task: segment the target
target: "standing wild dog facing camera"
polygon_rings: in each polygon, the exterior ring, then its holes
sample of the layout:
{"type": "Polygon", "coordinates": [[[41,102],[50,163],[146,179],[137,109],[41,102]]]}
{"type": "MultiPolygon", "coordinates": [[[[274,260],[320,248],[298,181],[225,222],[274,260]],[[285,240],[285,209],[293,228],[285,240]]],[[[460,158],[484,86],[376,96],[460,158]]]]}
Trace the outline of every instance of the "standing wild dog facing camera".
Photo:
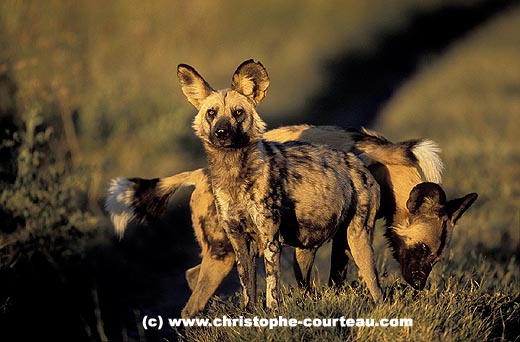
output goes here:
{"type": "Polygon", "coordinates": [[[232,88],[216,91],[189,65],[178,65],[178,76],[183,92],[198,111],[193,123],[196,134],[202,141],[208,160],[208,176],[216,205],[219,221],[231,243],[235,254],[240,281],[243,288],[244,303],[248,308],[256,303],[256,276],[254,259],[258,250],[263,251],[266,271],[266,307],[278,308],[281,245],[285,244],[296,248],[296,262],[305,283],[309,283],[310,273],[317,248],[333,237],[333,255],[331,267],[331,282],[343,271],[346,248],[350,248],[351,254],[375,302],[382,302],[382,292],[379,284],[372,246],[372,234],[379,202],[379,186],[361,161],[353,154],[331,149],[326,146],[294,141],[283,143],[269,142],[261,139],[266,126],[254,108],[264,97],[269,81],[266,70],[260,63],[249,60],[240,65],[232,77],[232,88]]]}

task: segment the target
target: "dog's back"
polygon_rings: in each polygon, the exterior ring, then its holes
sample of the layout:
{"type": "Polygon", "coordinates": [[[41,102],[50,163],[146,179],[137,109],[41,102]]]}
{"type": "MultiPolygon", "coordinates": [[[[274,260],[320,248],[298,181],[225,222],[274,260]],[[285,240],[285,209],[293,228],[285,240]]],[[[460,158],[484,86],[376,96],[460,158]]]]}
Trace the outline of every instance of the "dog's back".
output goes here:
{"type": "Polygon", "coordinates": [[[380,216],[385,216],[389,223],[402,220],[406,214],[406,205],[410,192],[414,186],[422,182],[441,183],[443,164],[439,156],[440,149],[433,141],[426,139],[409,140],[396,143],[391,142],[376,132],[365,129],[350,129],[346,130],[333,126],[296,125],[282,127],[268,131],[264,134],[264,138],[271,141],[284,142],[298,140],[327,145],[340,150],[354,152],[364,163],[369,169],[381,187],[381,209],[380,216]]]}
{"type": "MultiPolygon", "coordinates": [[[[261,185],[256,189],[259,193],[259,201],[271,201],[277,196],[282,196],[281,202],[283,215],[281,225],[281,231],[284,241],[289,245],[306,248],[315,247],[332,237],[338,227],[352,215],[358,201],[365,201],[370,205],[370,209],[377,210],[378,206],[378,185],[360,160],[352,154],[330,148],[324,145],[318,145],[297,141],[290,141],[283,143],[268,142],[264,140],[263,147],[269,160],[269,176],[265,185],[261,185]],[[351,207],[351,211],[346,210],[351,207]]],[[[363,216],[367,213],[357,213],[363,216]]]]}

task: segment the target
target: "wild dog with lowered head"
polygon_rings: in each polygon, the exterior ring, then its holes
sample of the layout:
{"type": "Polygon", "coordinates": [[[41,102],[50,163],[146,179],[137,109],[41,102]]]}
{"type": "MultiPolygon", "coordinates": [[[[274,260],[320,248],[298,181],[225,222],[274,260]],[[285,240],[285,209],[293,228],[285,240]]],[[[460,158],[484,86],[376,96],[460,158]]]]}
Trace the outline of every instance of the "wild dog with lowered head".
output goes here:
{"type": "MultiPolygon", "coordinates": [[[[232,88],[216,91],[189,65],[178,65],[178,76],[183,92],[187,98],[198,110],[193,125],[196,135],[202,140],[208,161],[208,174],[220,223],[233,247],[246,308],[256,304],[256,276],[254,260],[258,249],[263,251],[266,274],[266,307],[273,309],[278,307],[278,302],[281,244],[296,247],[296,262],[304,281],[307,285],[316,250],[325,242],[332,238],[335,245],[349,246],[353,258],[376,304],[382,300],[382,292],[379,284],[371,241],[379,200],[379,187],[370,173],[354,154],[331,149],[325,146],[293,141],[285,143],[269,142],[261,139],[266,126],[254,108],[264,97],[269,81],[266,70],[260,63],[249,60],[240,65],[232,77],[232,88]]],[[[333,251],[331,270],[331,281],[335,281],[338,273],[344,266],[334,254],[339,252],[344,255],[345,248],[333,251]]]]}
{"type": "MultiPolygon", "coordinates": [[[[336,127],[300,125],[277,128],[264,133],[264,140],[282,142],[299,140],[328,145],[347,151],[352,151],[362,156],[380,185],[382,194],[378,217],[385,216],[387,226],[386,236],[394,251],[394,256],[399,263],[405,280],[418,289],[423,288],[433,264],[441,258],[448,245],[455,223],[476,199],[476,194],[469,194],[459,199],[443,202],[445,196],[441,187],[435,183],[441,183],[442,163],[438,155],[439,149],[431,140],[413,140],[393,144],[377,133],[365,130],[346,130],[336,127]],[[418,210],[411,203],[421,203],[418,210]]],[[[117,231],[121,236],[130,221],[146,222],[163,214],[169,200],[178,188],[184,186],[195,186],[190,202],[193,226],[197,240],[201,248],[202,263],[185,272],[192,294],[183,312],[184,317],[192,316],[204,308],[208,300],[234,265],[235,257],[230,242],[216,220],[216,210],[206,169],[197,169],[161,179],[121,178],[114,180],[109,192],[107,206],[117,231]]]]}
{"type": "Polygon", "coordinates": [[[387,227],[385,235],[389,244],[393,250],[393,256],[399,263],[403,277],[413,288],[422,290],[433,267],[442,257],[451,240],[452,232],[457,221],[479,196],[474,192],[459,198],[447,201],[445,193],[440,185],[441,181],[442,162],[438,156],[439,149],[431,140],[411,140],[394,144],[375,132],[351,130],[349,133],[354,141],[355,149],[361,152],[360,157],[368,156],[370,160],[366,163],[381,187],[381,202],[379,216],[385,218],[387,227]]]}

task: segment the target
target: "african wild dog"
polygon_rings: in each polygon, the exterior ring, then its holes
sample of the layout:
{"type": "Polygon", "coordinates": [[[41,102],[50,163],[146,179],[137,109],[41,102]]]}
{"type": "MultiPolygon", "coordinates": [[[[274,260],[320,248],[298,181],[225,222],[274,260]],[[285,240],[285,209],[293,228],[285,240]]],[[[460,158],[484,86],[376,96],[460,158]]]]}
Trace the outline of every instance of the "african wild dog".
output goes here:
{"type": "Polygon", "coordinates": [[[379,200],[379,187],[371,174],[354,154],[331,149],[326,146],[294,141],[285,143],[269,142],[261,139],[266,126],[254,108],[264,97],[269,81],[266,70],[260,63],[249,60],[241,64],[233,74],[232,88],[216,91],[189,65],[178,65],[178,78],[187,100],[198,109],[193,125],[196,135],[202,140],[208,161],[208,174],[217,210],[219,223],[223,228],[233,248],[246,308],[256,304],[256,276],[254,260],[258,251],[263,252],[266,272],[266,307],[273,309],[278,308],[278,300],[280,269],[279,260],[282,244],[295,247],[296,265],[303,282],[308,286],[311,269],[316,251],[322,244],[332,238],[333,246],[330,280],[336,282],[345,266],[344,256],[347,246],[376,304],[382,301],[382,292],[379,284],[371,241],[379,200]]]}
{"type": "Polygon", "coordinates": [[[366,164],[381,187],[381,202],[379,216],[385,218],[387,227],[385,235],[389,244],[393,250],[393,256],[399,263],[403,277],[413,288],[422,290],[433,267],[442,257],[451,240],[453,229],[457,221],[479,196],[474,192],[459,198],[447,201],[445,193],[440,185],[441,181],[442,162],[438,156],[439,149],[431,140],[412,140],[393,144],[377,133],[364,130],[359,131],[353,130],[349,132],[362,159],[368,158],[366,164]]]}
{"type": "MultiPolygon", "coordinates": [[[[438,149],[434,143],[428,140],[408,141],[394,144],[374,132],[363,130],[346,131],[336,127],[299,125],[277,128],[264,133],[264,140],[283,142],[301,140],[328,145],[347,151],[353,151],[364,159],[380,186],[382,194],[378,217],[385,217],[387,225],[386,238],[394,250],[394,256],[401,265],[402,273],[410,284],[419,289],[423,287],[433,264],[442,257],[448,245],[455,223],[476,198],[476,194],[470,194],[458,199],[443,203],[444,193],[440,186],[428,183],[440,183],[442,163],[438,157],[438,149]],[[422,197],[423,210],[416,210],[410,205],[422,197]],[[413,187],[415,200],[408,202],[413,187]],[[415,281],[411,274],[420,275],[415,281]]],[[[183,317],[191,316],[204,309],[208,300],[234,265],[235,259],[232,247],[223,230],[215,220],[216,211],[206,169],[199,169],[189,172],[183,172],[173,176],[150,180],[138,178],[129,179],[121,178],[114,180],[106,203],[116,229],[122,235],[129,221],[145,222],[161,215],[171,197],[180,186],[195,186],[191,199],[192,222],[197,240],[201,248],[202,263],[188,270],[185,276],[193,292],[183,312],[183,317]]]]}

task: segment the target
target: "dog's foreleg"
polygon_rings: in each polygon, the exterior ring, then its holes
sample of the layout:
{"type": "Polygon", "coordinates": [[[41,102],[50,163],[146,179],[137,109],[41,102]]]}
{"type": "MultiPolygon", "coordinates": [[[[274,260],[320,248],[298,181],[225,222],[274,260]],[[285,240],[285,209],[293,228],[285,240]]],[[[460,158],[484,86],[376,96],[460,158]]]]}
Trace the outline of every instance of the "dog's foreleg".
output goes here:
{"type": "Polygon", "coordinates": [[[251,254],[251,249],[249,248],[248,241],[245,235],[242,235],[238,237],[230,238],[231,241],[234,241],[237,269],[243,290],[244,304],[247,309],[251,309],[257,304],[256,293],[256,265],[255,263],[256,255],[251,254]]]}
{"type": "Polygon", "coordinates": [[[270,239],[265,242],[264,248],[264,256],[266,276],[266,307],[270,309],[278,309],[278,298],[280,274],[280,262],[281,246],[279,241],[275,239],[270,239]]]}
{"type": "Polygon", "coordinates": [[[279,226],[273,218],[279,218],[275,212],[274,215],[269,208],[256,207],[253,212],[256,214],[252,215],[253,221],[256,226],[259,237],[264,250],[264,260],[266,276],[266,307],[269,309],[277,309],[279,305],[279,300],[280,264],[281,244],[278,238],[279,234],[279,226]]]}
{"type": "Polygon", "coordinates": [[[228,221],[223,221],[223,226],[230,241],[235,253],[237,269],[243,292],[244,304],[246,308],[251,309],[256,303],[256,273],[255,262],[256,254],[252,252],[256,249],[250,247],[250,242],[247,235],[243,230],[238,220],[230,220],[228,221]]]}
{"type": "Polygon", "coordinates": [[[255,266],[256,250],[251,244],[251,238],[245,231],[244,227],[242,226],[240,213],[230,208],[231,201],[228,195],[224,192],[216,192],[215,199],[218,221],[230,242],[235,254],[237,269],[243,293],[244,306],[250,310],[256,303],[256,270],[255,266]]]}

